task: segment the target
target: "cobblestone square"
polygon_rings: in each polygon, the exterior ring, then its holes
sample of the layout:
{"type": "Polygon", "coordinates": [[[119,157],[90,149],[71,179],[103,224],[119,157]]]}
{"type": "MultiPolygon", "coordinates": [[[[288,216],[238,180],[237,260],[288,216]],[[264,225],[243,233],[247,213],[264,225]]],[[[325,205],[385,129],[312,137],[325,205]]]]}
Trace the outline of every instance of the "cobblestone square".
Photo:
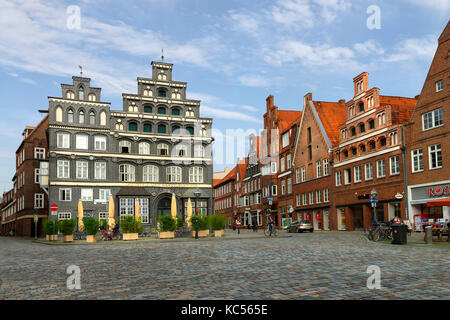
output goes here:
{"type": "Polygon", "coordinates": [[[446,245],[412,245],[401,246],[369,242],[358,232],[322,232],[295,234],[289,237],[264,238],[261,231],[255,234],[243,232],[240,239],[228,232],[229,239],[223,239],[177,242],[142,241],[131,243],[111,243],[91,246],[83,245],[58,246],[35,243],[27,239],[0,238],[0,299],[218,299],[413,299],[448,299],[450,295],[450,247],[446,245]],[[66,281],[69,276],[66,271],[69,265],[78,265],[81,270],[81,290],[67,290],[66,281]],[[366,271],[371,264],[381,268],[381,289],[368,289],[366,285],[369,275],[366,271]]]}

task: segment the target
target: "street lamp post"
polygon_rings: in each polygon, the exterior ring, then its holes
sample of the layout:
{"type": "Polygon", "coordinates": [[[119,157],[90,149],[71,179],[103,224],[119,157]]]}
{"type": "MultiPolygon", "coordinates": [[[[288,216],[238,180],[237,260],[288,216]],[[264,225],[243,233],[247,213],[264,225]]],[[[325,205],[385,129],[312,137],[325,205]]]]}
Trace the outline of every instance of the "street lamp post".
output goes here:
{"type": "Polygon", "coordinates": [[[200,191],[198,189],[197,187],[197,189],[194,193],[194,194],[196,198],[196,226],[195,239],[198,239],[198,200],[200,195],[200,191]]]}
{"type": "MultiPolygon", "coordinates": [[[[376,209],[377,203],[374,201],[371,202],[373,208],[374,214],[374,218],[376,222],[378,222],[376,216],[376,209]]],[[[376,199],[377,195],[377,193],[375,189],[373,188],[371,192],[371,199],[376,199]]]]}

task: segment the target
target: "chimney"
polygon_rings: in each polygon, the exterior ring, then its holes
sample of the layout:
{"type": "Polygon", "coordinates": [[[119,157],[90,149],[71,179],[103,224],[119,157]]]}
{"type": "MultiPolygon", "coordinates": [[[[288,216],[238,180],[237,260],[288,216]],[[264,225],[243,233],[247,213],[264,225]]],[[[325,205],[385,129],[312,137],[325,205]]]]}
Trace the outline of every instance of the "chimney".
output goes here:
{"type": "Polygon", "coordinates": [[[345,99],[341,99],[337,102],[340,104],[345,106],[346,102],[346,100],[345,99]]]}
{"type": "Polygon", "coordinates": [[[304,97],[304,107],[306,107],[306,106],[310,100],[311,102],[312,100],[312,93],[307,93],[304,97]]]}

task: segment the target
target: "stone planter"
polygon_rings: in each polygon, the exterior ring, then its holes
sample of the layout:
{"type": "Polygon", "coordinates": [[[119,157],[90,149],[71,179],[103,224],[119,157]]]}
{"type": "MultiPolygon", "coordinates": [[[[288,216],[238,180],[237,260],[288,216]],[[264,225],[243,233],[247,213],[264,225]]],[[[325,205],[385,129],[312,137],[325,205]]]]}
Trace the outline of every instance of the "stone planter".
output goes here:
{"type": "Polygon", "coordinates": [[[123,240],[127,241],[132,240],[138,240],[138,233],[123,233],[123,240]]]}
{"type": "Polygon", "coordinates": [[[86,242],[90,243],[94,243],[97,242],[97,239],[95,235],[87,235],[86,238],[86,242]]]}
{"type": "MultiPolygon", "coordinates": [[[[209,234],[209,230],[199,230],[198,233],[198,237],[201,238],[207,237],[209,234]]],[[[196,234],[195,230],[193,231],[192,232],[192,237],[195,238],[195,232],[196,234]]]]}
{"type": "Polygon", "coordinates": [[[223,237],[224,233],[224,232],[223,228],[222,230],[215,230],[214,232],[214,236],[217,237],[223,237]]]}
{"type": "Polygon", "coordinates": [[[73,235],[64,235],[63,237],[63,241],[66,242],[73,242],[73,235]]]}
{"type": "Polygon", "coordinates": [[[159,234],[159,238],[162,239],[174,239],[175,237],[175,232],[160,232],[159,234]]]}

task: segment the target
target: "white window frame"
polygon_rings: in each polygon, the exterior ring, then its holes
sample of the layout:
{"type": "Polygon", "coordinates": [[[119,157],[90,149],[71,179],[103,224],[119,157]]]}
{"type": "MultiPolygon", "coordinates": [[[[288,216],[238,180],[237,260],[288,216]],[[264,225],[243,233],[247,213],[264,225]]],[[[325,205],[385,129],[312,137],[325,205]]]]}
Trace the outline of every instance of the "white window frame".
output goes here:
{"type": "Polygon", "coordinates": [[[324,159],[323,162],[323,170],[324,168],[323,172],[324,176],[328,176],[329,174],[329,163],[328,159],[324,159]]]}
{"type": "Polygon", "coordinates": [[[413,173],[425,171],[424,170],[423,151],[420,147],[419,149],[415,149],[411,151],[411,159],[412,163],[411,164],[413,173]],[[417,161],[417,165],[416,167],[416,163],[417,161]]]}
{"type": "Polygon", "coordinates": [[[93,189],[91,188],[81,188],[81,193],[80,197],[81,201],[89,202],[93,201],[93,189]]]}
{"type": "Polygon", "coordinates": [[[140,142],[138,146],[140,156],[141,155],[149,155],[150,153],[151,148],[149,143],[147,142],[140,142]]]}
{"type": "Polygon", "coordinates": [[[347,185],[351,184],[352,181],[351,176],[351,172],[352,172],[351,168],[346,168],[348,169],[344,169],[344,184],[347,185]]]}
{"type": "Polygon", "coordinates": [[[367,162],[369,163],[365,163],[364,167],[365,169],[365,180],[373,180],[373,166],[372,162],[367,162]]]}
{"type": "Polygon", "coordinates": [[[119,181],[124,182],[135,182],[135,176],[136,178],[135,171],[135,166],[134,166],[130,164],[122,164],[120,165],[119,166],[119,181]]]}
{"type": "Polygon", "coordinates": [[[354,169],[354,182],[357,183],[361,182],[362,180],[362,173],[361,166],[355,166],[354,169]]]}
{"type": "Polygon", "coordinates": [[[329,189],[325,189],[323,190],[324,194],[324,201],[325,203],[329,202],[329,189]]]}
{"type": "Polygon", "coordinates": [[[77,160],[76,163],[76,179],[89,179],[89,162],[84,160],[77,160]]]}
{"type": "Polygon", "coordinates": [[[39,168],[35,168],[34,179],[35,184],[40,184],[40,170],[39,168]]]}
{"type": "Polygon", "coordinates": [[[159,167],[154,165],[147,165],[143,166],[143,182],[159,182],[159,167]]]}
{"type": "Polygon", "coordinates": [[[322,177],[322,164],[321,160],[317,160],[319,161],[316,161],[316,177],[318,178],[322,177]]]}
{"type": "Polygon", "coordinates": [[[57,148],[63,149],[67,149],[70,148],[70,136],[72,136],[68,133],[64,133],[61,132],[57,133],[57,148]]]}
{"type": "Polygon", "coordinates": [[[380,159],[376,161],[377,174],[377,178],[381,178],[386,177],[386,166],[385,159],[380,159]],[[381,167],[384,170],[380,170],[381,167]],[[382,167],[381,164],[381,163],[383,163],[382,167]]]}
{"type": "Polygon", "coordinates": [[[38,147],[34,148],[34,158],[37,159],[45,159],[45,150],[47,149],[43,148],[36,148],[38,147]]]}
{"type": "Polygon", "coordinates": [[[61,178],[65,179],[70,178],[70,160],[62,159],[58,160],[57,161],[57,178],[61,178]],[[62,172],[61,170],[62,168],[62,172]],[[67,168],[67,172],[66,170],[67,168]]]}
{"type": "Polygon", "coordinates": [[[102,202],[106,202],[108,201],[111,194],[111,189],[99,189],[99,194],[98,199],[102,201],[102,202]]]}
{"type": "Polygon", "coordinates": [[[306,180],[306,168],[304,165],[301,169],[301,176],[302,182],[305,182],[306,180]]]}
{"type": "Polygon", "coordinates": [[[71,212],[58,212],[58,220],[67,220],[71,219],[71,212]]]}
{"type": "Polygon", "coordinates": [[[94,179],[99,180],[104,180],[106,179],[107,165],[105,161],[96,161],[94,165],[94,179]]]}
{"type": "Polygon", "coordinates": [[[203,171],[204,173],[203,167],[196,166],[194,167],[190,167],[189,170],[189,182],[192,183],[203,183],[204,176],[203,175],[203,171]]]}
{"type": "Polygon", "coordinates": [[[335,175],[336,186],[341,186],[342,184],[342,173],[341,171],[337,171],[336,170],[335,175]]]}
{"type": "Polygon", "coordinates": [[[432,170],[438,169],[442,168],[442,145],[440,144],[436,144],[428,147],[429,155],[429,169],[432,170]],[[432,154],[435,153],[436,155],[436,165],[434,166],[432,154]],[[439,166],[439,157],[440,159],[441,164],[439,166]],[[435,148],[436,149],[432,151],[433,148],[435,148]]]}
{"type": "Polygon", "coordinates": [[[72,201],[72,189],[70,188],[60,188],[59,191],[59,201],[65,201],[69,202],[72,201]]]}
{"type": "Polygon", "coordinates": [[[174,166],[170,166],[166,168],[166,181],[172,183],[181,183],[182,181],[182,171],[181,167],[174,166]]]}
{"type": "Polygon", "coordinates": [[[390,158],[390,175],[399,175],[400,173],[400,167],[399,156],[393,156],[391,157],[390,158]],[[392,166],[395,165],[395,167],[392,166]]]}
{"type": "Polygon", "coordinates": [[[422,115],[422,131],[425,131],[440,127],[444,125],[444,121],[443,108],[439,108],[423,114],[422,115]],[[438,122],[437,124],[435,123],[438,122]]]}
{"type": "Polygon", "coordinates": [[[104,151],[106,150],[106,146],[107,140],[106,136],[96,135],[98,136],[94,136],[94,149],[100,151],[104,151]]]}
{"type": "Polygon", "coordinates": [[[40,209],[44,208],[44,193],[35,193],[34,196],[34,209],[40,209]]]}
{"type": "Polygon", "coordinates": [[[436,81],[436,92],[440,92],[442,91],[444,87],[443,82],[443,80],[438,80],[440,81],[436,81]]]}

